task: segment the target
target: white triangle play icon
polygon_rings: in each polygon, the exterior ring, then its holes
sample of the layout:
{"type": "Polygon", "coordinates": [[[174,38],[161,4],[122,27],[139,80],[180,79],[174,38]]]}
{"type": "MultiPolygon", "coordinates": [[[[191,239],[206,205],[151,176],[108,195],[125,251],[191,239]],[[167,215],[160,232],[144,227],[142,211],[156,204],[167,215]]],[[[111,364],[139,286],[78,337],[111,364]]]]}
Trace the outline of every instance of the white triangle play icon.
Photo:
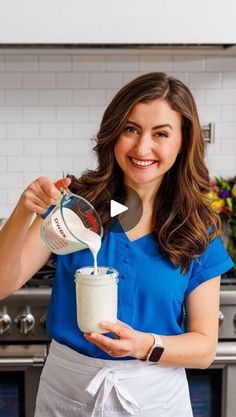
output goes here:
{"type": "Polygon", "coordinates": [[[111,200],[110,203],[110,216],[113,217],[118,215],[126,211],[127,209],[128,211],[128,207],[125,206],[119,203],[114,200],[111,200]]]}

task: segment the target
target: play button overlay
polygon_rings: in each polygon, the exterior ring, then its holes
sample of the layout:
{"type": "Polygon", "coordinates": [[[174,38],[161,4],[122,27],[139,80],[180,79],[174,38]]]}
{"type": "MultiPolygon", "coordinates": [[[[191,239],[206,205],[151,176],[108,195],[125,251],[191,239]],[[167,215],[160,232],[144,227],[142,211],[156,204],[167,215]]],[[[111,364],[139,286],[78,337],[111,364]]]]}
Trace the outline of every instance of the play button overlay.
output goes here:
{"type": "Polygon", "coordinates": [[[126,197],[125,201],[120,201],[120,202],[113,200],[110,201],[110,216],[114,218],[114,222],[118,219],[125,233],[129,231],[133,229],[139,222],[142,216],[143,208],[142,201],[138,194],[133,188],[126,186],[126,197]]]}
{"type": "Polygon", "coordinates": [[[111,200],[110,203],[110,216],[113,217],[118,215],[128,210],[128,207],[114,200],[111,200]]]}

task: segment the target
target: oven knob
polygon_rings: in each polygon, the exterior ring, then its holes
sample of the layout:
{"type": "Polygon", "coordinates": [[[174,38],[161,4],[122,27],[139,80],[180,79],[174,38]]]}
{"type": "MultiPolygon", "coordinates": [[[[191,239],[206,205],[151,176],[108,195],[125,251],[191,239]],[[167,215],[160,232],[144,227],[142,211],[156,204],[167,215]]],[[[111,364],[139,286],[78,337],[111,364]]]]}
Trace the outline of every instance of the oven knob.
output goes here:
{"type": "Polygon", "coordinates": [[[8,332],[9,328],[10,330],[11,319],[9,315],[10,314],[4,313],[0,313],[0,334],[4,334],[4,333],[8,332]]]}
{"type": "Polygon", "coordinates": [[[23,313],[19,315],[15,318],[15,322],[17,326],[20,330],[20,333],[27,335],[33,328],[35,324],[35,320],[33,315],[31,313],[27,312],[28,313],[23,313]]]}
{"type": "Polygon", "coordinates": [[[224,315],[220,309],[219,312],[219,327],[221,327],[223,323],[224,319],[224,315]]]}

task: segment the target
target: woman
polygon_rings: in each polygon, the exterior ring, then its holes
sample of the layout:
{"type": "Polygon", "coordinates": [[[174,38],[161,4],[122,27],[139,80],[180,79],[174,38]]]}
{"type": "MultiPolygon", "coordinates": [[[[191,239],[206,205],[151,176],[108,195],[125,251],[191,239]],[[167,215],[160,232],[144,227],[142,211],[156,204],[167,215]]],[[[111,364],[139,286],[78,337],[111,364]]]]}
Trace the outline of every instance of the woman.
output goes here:
{"type": "Polygon", "coordinates": [[[13,213],[1,233],[1,298],[20,288],[52,255],[43,245],[39,236],[40,224],[47,215],[49,206],[55,204],[60,197],[59,187],[66,186],[88,200],[96,207],[103,222],[105,233],[98,256],[98,265],[115,267],[119,272],[118,323],[101,323],[108,334],[82,334],[76,324],[76,309],[74,283],[75,269],[93,264],[93,258],[88,249],[71,254],[57,257],[57,268],[48,315],[47,326],[53,340],[48,358],[43,371],[37,400],[36,417],[114,416],[185,417],[192,416],[185,368],[207,368],[214,359],[217,341],[220,274],[234,266],[219,237],[220,222],[207,197],[209,189],[209,176],[204,161],[204,143],[194,100],[188,88],[181,82],[163,73],[151,73],[138,77],[120,90],[105,111],[97,137],[96,151],[98,159],[98,169],[85,171],[79,179],[69,176],[53,184],[49,179],[41,177],[28,186],[22,195],[13,213]],[[120,222],[109,217],[110,198],[128,204],[133,189],[142,201],[142,214],[138,223],[125,233],[120,222]],[[33,213],[38,216],[30,227],[33,213]]]}

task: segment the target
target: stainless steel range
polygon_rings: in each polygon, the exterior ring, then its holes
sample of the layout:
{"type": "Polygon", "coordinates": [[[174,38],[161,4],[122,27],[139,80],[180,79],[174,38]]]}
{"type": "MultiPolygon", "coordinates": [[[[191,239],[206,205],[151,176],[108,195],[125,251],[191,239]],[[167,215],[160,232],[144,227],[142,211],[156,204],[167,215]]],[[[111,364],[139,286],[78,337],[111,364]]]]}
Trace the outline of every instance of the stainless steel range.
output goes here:
{"type": "MultiPolygon", "coordinates": [[[[0,300],[0,416],[15,417],[33,417],[35,400],[40,376],[48,351],[50,339],[45,326],[46,315],[55,271],[55,264],[50,260],[48,264],[37,273],[23,288],[4,300],[0,300]]],[[[187,370],[194,413],[194,417],[236,417],[236,401],[235,397],[236,375],[236,277],[222,277],[221,296],[219,318],[219,339],[216,357],[214,362],[208,370],[187,370]]]]}
{"type": "Polygon", "coordinates": [[[47,356],[50,339],[45,326],[46,322],[47,309],[51,292],[51,288],[55,272],[55,264],[50,260],[47,265],[40,270],[24,287],[5,299],[0,301],[0,416],[15,417],[33,417],[34,413],[36,396],[41,372],[47,356]]]}
{"type": "Polygon", "coordinates": [[[232,269],[227,276],[223,275],[220,296],[219,323],[219,334],[217,350],[215,359],[212,365],[207,370],[187,370],[189,382],[190,390],[194,413],[194,417],[236,417],[236,325],[236,284],[235,269],[232,269]]]}

